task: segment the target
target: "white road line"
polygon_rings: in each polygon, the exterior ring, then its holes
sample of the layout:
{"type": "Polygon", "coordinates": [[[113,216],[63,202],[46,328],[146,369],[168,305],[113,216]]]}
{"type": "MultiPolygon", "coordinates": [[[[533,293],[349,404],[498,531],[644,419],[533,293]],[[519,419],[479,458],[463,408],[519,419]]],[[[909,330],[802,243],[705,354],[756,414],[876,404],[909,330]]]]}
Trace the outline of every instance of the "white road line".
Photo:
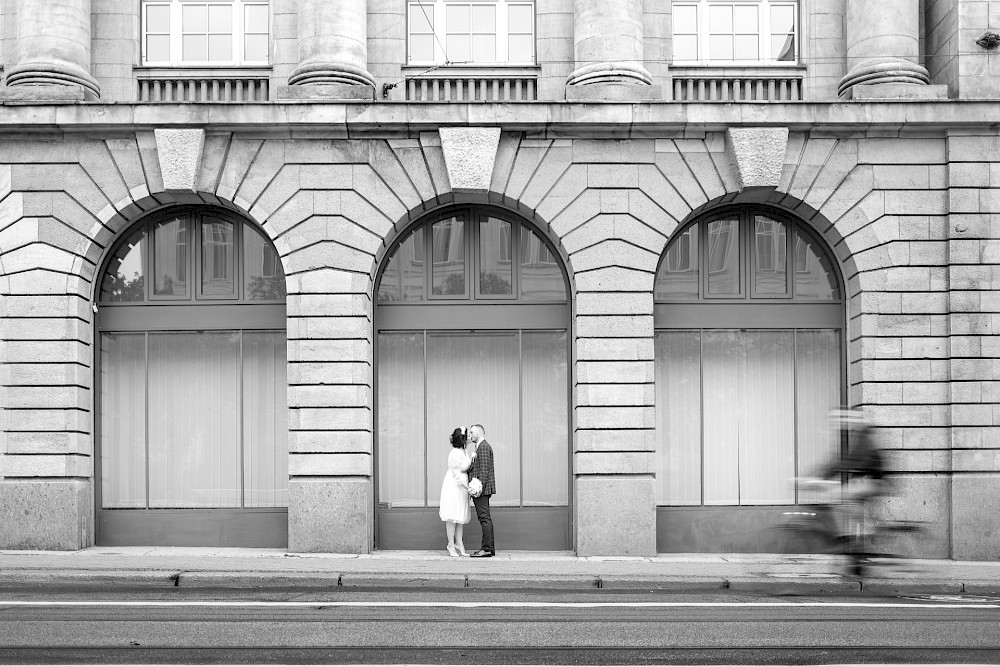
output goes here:
{"type": "Polygon", "coordinates": [[[107,600],[85,601],[34,600],[30,601],[0,601],[0,607],[244,607],[263,607],[312,608],[329,607],[360,608],[516,608],[594,609],[609,608],[726,608],[811,607],[897,609],[1000,609],[1000,604],[980,603],[961,604],[923,603],[810,602],[578,602],[441,601],[270,601],[204,600],[182,601],[153,600],[149,601],[121,601],[107,600]]]}

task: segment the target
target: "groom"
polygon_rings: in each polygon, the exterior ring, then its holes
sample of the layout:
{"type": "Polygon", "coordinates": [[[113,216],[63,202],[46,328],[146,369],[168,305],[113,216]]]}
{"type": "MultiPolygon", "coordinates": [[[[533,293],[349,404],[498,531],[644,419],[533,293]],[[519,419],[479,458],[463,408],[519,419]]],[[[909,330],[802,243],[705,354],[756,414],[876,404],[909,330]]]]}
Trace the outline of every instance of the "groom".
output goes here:
{"type": "Polygon", "coordinates": [[[490,445],[485,439],[485,430],[482,425],[477,424],[469,427],[469,438],[474,443],[473,462],[469,472],[470,479],[478,478],[482,484],[482,492],[478,497],[474,497],[473,501],[482,530],[482,542],[481,549],[471,554],[471,557],[491,557],[495,556],[494,534],[489,502],[490,496],[496,493],[493,453],[490,445]]]}

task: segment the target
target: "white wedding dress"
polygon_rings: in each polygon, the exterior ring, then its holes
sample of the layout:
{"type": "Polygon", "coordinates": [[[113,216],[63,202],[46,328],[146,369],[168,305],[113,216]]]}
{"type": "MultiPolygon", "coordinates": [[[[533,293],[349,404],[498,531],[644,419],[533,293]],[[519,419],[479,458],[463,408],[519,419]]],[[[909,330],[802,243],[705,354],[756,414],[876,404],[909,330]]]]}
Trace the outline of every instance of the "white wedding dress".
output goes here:
{"type": "Polygon", "coordinates": [[[470,497],[467,489],[462,487],[462,483],[468,484],[468,471],[472,461],[464,449],[452,448],[448,458],[448,469],[443,480],[440,498],[439,515],[442,521],[452,521],[463,524],[470,522],[470,497]]]}

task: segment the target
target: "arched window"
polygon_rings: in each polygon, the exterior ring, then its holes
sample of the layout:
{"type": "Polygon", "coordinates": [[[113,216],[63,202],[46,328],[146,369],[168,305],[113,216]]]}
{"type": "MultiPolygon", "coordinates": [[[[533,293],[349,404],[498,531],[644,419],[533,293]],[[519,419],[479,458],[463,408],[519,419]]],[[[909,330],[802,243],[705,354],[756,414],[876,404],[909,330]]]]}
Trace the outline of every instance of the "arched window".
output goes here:
{"type": "MultiPolygon", "coordinates": [[[[561,261],[544,239],[525,222],[496,208],[457,208],[431,217],[411,228],[389,251],[376,287],[377,441],[378,547],[383,548],[440,548],[441,526],[436,510],[449,451],[448,437],[454,427],[481,423],[495,452],[498,493],[492,499],[495,523],[507,549],[561,549],[570,548],[569,477],[569,307],[567,283],[561,261]]],[[[467,528],[466,545],[477,544],[478,526],[474,520],[467,528]]]]}
{"type": "MultiPolygon", "coordinates": [[[[670,241],[655,280],[657,451],[657,505],[669,507],[752,506],[787,505],[810,501],[810,495],[795,487],[793,477],[807,475],[836,452],[838,444],[828,427],[828,411],[843,402],[844,301],[836,265],[825,246],[803,223],[763,207],[738,207],[712,213],[685,227],[670,241]]],[[[668,543],[672,536],[660,536],[661,548],[668,543]]],[[[707,545],[688,544],[685,548],[703,548],[707,545]]]]}
{"type": "Polygon", "coordinates": [[[98,539],[101,544],[145,544],[281,546],[287,544],[287,461],[285,280],[275,249],[258,229],[229,213],[207,208],[173,209],[154,215],[130,229],[113,248],[100,279],[97,324],[99,336],[99,432],[98,539]]]}

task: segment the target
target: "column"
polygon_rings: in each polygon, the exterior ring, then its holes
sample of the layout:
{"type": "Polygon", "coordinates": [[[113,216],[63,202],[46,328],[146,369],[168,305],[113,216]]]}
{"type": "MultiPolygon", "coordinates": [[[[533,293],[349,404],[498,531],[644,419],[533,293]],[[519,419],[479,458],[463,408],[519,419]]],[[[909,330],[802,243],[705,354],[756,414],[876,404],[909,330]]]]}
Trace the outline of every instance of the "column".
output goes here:
{"type": "Polygon", "coordinates": [[[17,63],[8,70],[6,97],[36,99],[98,99],[100,95],[99,84],[90,73],[91,35],[91,0],[17,0],[17,63]]]}
{"type": "Polygon", "coordinates": [[[846,38],[848,73],[841,80],[838,92],[841,97],[853,98],[946,97],[939,86],[929,86],[928,71],[919,64],[919,0],[880,0],[874,3],[863,0],[848,0],[846,15],[846,38]],[[892,84],[889,88],[883,84],[892,84]]]}
{"type": "Polygon", "coordinates": [[[367,69],[367,0],[298,0],[298,65],[289,77],[288,97],[349,99],[374,99],[374,79],[367,69]]]}
{"type": "Polygon", "coordinates": [[[574,0],[574,44],[577,69],[567,78],[567,100],[612,99],[635,100],[662,98],[660,87],[652,86],[652,78],[643,63],[642,0],[574,0]]]}

